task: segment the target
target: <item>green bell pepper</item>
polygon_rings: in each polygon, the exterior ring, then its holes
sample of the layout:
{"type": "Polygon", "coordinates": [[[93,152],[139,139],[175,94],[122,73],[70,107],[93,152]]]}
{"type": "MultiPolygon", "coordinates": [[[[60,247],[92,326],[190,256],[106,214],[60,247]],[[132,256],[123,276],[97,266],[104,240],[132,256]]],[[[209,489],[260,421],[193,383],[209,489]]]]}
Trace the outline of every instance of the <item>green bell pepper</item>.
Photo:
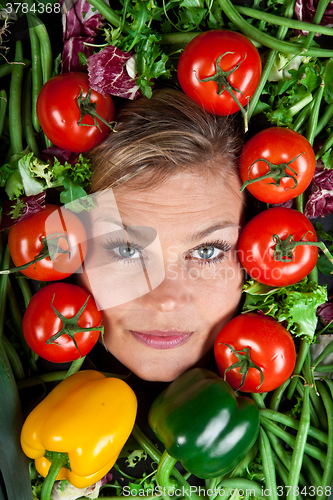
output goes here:
{"type": "Polygon", "coordinates": [[[166,451],[175,461],[179,460],[185,469],[200,478],[205,479],[220,476],[226,474],[236,467],[254,445],[259,432],[259,409],[252,399],[241,396],[237,397],[231,387],[215,373],[206,369],[194,368],[184,373],[162,392],[153,403],[149,412],[149,423],[159,440],[164,444],[166,451]]]}

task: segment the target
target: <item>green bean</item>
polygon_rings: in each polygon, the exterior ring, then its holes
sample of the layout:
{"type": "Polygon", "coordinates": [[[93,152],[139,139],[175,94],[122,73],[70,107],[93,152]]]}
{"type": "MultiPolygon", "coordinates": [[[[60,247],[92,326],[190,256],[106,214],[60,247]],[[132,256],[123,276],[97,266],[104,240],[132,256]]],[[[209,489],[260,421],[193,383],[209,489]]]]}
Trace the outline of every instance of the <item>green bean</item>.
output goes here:
{"type": "Polygon", "coordinates": [[[1,90],[0,93],[0,137],[1,137],[5,121],[6,116],[7,102],[7,94],[5,90],[1,90]]]}
{"type": "Polygon", "coordinates": [[[251,396],[252,398],[255,402],[259,408],[265,408],[265,404],[263,399],[259,393],[251,393],[251,396]]]}
{"type": "Polygon", "coordinates": [[[252,38],[263,45],[274,50],[287,54],[296,55],[304,55],[316,57],[326,57],[328,58],[333,56],[333,50],[317,48],[310,48],[306,49],[299,44],[295,44],[279,40],[261,31],[253,26],[245,20],[242,17],[235,8],[230,0],[217,0],[220,6],[226,15],[237,27],[241,32],[250,38],[252,38]]]}
{"type": "MultiPolygon", "coordinates": [[[[251,118],[259,100],[272,68],[276,58],[278,52],[276,49],[272,49],[267,59],[258,85],[252,97],[249,105],[248,114],[248,121],[251,118]]],[[[287,34],[288,28],[280,26],[275,37],[279,40],[283,40],[287,34]]],[[[294,1],[292,1],[287,7],[285,11],[285,18],[289,18],[292,17],[294,10],[294,1]]]]}
{"type": "Polygon", "coordinates": [[[43,80],[41,62],[41,56],[39,39],[35,28],[32,22],[31,17],[28,13],[27,15],[29,30],[31,48],[32,68],[32,121],[34,128],[38,133],[40,129],[40,126],[36,110],[36,105],[38,96],[43,84],[43,80]]]}
{"type": "Polygon", "coordinates": [[[289,377],[283,384],[273,391],[270,401],[270,405],[269,406],[271,410],[278,411],[280,405],[281,399],[286,389],[289,385],[291,380],[289,377]]]}
{"type": "Polygon", "coordinates": [[[304,455],[303,458],[303,465],[306,473],[309,480],[310,485],[315,486],[319,486],[321,482],[321,478],[322,476],[321,472],[311,459],[306,455],[304,455]]]}
{"type": "MultiPolygon", "coordinates": [[[[281,462],[277,456],[273,452],[274,467],[275,465],[276,470],[282,481],[286,486],[288,483],[288,471],[284,465],[281,462]]],[[[298,494],[297,498],[300,500],[303,498],[301,494],[298,494]]],[[[309,486],[307,483],[305,487],[309,486]]]]}
{"type": "Polygon", "coordinates": [[[271,500],[278,500],[277,491],[276,477],[275,472],[275,468],[271,446],[267,435],[264,429],[261,426],[259,437],[259,447],[261,455],[264,474],[265,476],[265,484],[266,488],[269,492],[268,498],[271,500]]]}
{"type": "Polygon", "coordinates": [[[316,32],[330,36],[333,36],[333,32],[331,27],[318,25],[319,26],[315,26],[311,23],[300,21],[293,19],[289,19],[283,16],[279,16],[254,9],[254,8],[236,5],[235,7],[238,12],[246,16],[265,21],[272,24],[286,27],[290,29],[308,31],[312,32],[316,32]]]}
{"type": "MultiPolygon", "coordinates": [[[[282,413],[268,409],[260,409],[260,415],[265,417],[269,419],[282,424],[293,429],[298,430],[300,422],[294,418],[282,413]]],[[[328,440],[328,436],[327,433],[315,427],[311,426],[309,428],[308,435],[314,438],[323,443],[327,444],[328,440]]]]}
{"type": "Polygon", "coordinates": [[[23,350],[27,358],[29,365],[33,372],[37,371],[36,365],[32,355],[32,352],[25,339],[23,334],[22,327],[22,314],[20,310],[10,281],[9,280],[7,291],[8,310],[16,332],[23,350]]]}
{"type": "Polygon", "coordinates": [[[305,136],[309,143],[313,146],[316,131],[318,123],[320,107],[321,106],[324,90],[324,81],[322,81],[319,88],[316,93],[314,100],[314,105],[311,111],[310,116],[306,130],[305,136]]]}
{"type": "Polygon", "coordinates": [[[309,348],[310,344],[309,343],[306,339],[301,339],[298,351],[297,358],[293,374],[294,376],[292,379],[288,389],[287,396],[288,399],[291,399],[293,395],[298,381],[298,377],[294,375],[298,375],[300,374],[307,355],[309,348]]]}
{"type": "MultiPolygon", "coordinates": [[[[264,417],[260,417],[261,424],[265,429],[266,431],[270,431],[280,438],[292,448],[296,447],[295,446],[295,437],[290,435],[289,433],[273,422],[268,419],[264,417]]],[[[326,458],[326,454],[321,450],[313,445],[306,443],[305,446],[305,452],[310,456],[324,463],[326,458]]]]}
{"type": "Polygon", "coordinates": [[[329,365],[317,365],[317,367],[315,369],[316,372],[332,372],[333,370],[333,364],[329,365]]]}
{"type": "MultiPolygon", "coordinates": [[[[10,75],[14,66],[15,66],[15,62],[10,62],[0,65],[0,79],[5,76],[8,75],[10,75]]],[[[23,63],[24,68],[26,68],[30,66],[31,62],[30,60],[23,58],[23,63]]]]}
{"type": "Polygon", "coordinates": [[[312,110],[315,103],[315,102],[312,98],[312,101],[305,106],[296,117],[295,121],[292,127],[293,130],[296,131],[300,132],[300,130],[304,123],[308,124],[306,122],[312,110]]]}
{"type": "Polygon", "coordinates": [[[15,349],[11,343],[7,338],[5,335],[4,335],[2,340],[8,360],[11,366],[14,376],[16,380],[21,380],[25,378],[25,375],[22,363],[21,362],[20,358],[15,349]]]}
{"type": "MultiPolygon", "coordinates": [[[[7,275],[1,275],[0,278],[0,343],[2,342],[3,334],[3,330],[5,321],[6,299],[8,287],[9,279],[7,275]]],[[[4,269],[8,267],[10,259],[9,249],[7,244],[4,252],[1,265],[2,269],[4,269]]]]}
{"type": "MultiPolygon", "coordinates": [[[[313,426],[317,428],[320,428],[320,423],[314,407],[312,401],[309,401],[310,413],[310,420],[313,426]]],[[[296,388],[302,399],[304,396],[304,388],[303,384],[300,379],[298,379],[296,388]]]]}
{"type": "Polygon", "coordinates": [[[299,481],[299,477],[302,465],[305,448],[308,435],[308,431],[310,426],[310,416],[309,395],[309,391],[310,387],[307,383],[304,387],[303,405],[300,420],[300,425],[296,437],[295,442],[295,446],[292,454],[291,461],[291,466],[289,472],[287,485],[292,487],[287,494],[287,499],[293,500],[296,499],[294,488],[298,487],[299,481]]]}
{"type": "Polygon", "coordinates": [[[324,144],[316,154],[316,159],[318,160],[333,144],[333,131],[326,140],[324,144]]]}
{"type": "MultiPolygon", "coordinates": [[[[330,486],[333,478],[333,402],[323,382],[319,381],[317,383],[317,387],[324,404],[326,411],[328,423],[328,440],[327,453],[324,468],[321,484],[324,490],[326,486],[330,486]]],[[[323,500],[327,496],[323,494],[321,495],[317,495],[316,500],[323,500]]]]}
{"type": "MultiPolygon", "coordinates": [[[[319,25],[320,22],[330,2],[330,0],[319,0],[316,9],[314,17],[312,21],[313,26],[319,25]]],[[[310,31],[310,29],[304,44],[305,48],[309,47],[314,37],[315,33],[315,31],[310,31]]]]}
{"type": "Polygon", "coordinates": [[[23,128],[27,144],[36,157],[40,156],[39,150],[35,136],[33,128],[32,119],[32,109],[31,111],[32,104],[31,99],[32,95],[32,69],[29,69],[26,78],[25,82],[25,86],[23,94],[23,111],[22,115],[23,121],[23,128]]]}
{"type": "Polygon", "coordinates": [[[53,59],[51,45],[49,36],[47,30],[45,26],[39,19],[34,16],[30,16],[31,27],[34,27],[36,33],[39,40],[41,55],[41,67],[42,71],[43,83],[44,84],[51,78],[53,69],[53,59]]]}
{"type": "MultiPolygon", "coordinates": [[[[9,132],[12,149],[12,154],[16,154],[21,153],[23,149],[22,136],[21,100],[23,73],[24,66],[21,64],[15,64],[12,69],[9,96],[8,112],[9,116],[9,132]]],[[[22,44],[20,40],[16,42],[15,53],[15,62],[22,62],[23,60],[22,44]]]]}
{"type": "Polygon", "coordinates": [[[305,378],[307,382],[310,386],[310,398],[315,411],[318,418],[320,428],[326,432],[328,428],[328,424],[326,414],[321,398],[319,397],[314,384],[315,384],[313,376],[313,372],[311,369],[311,360],[310,351],[309,351],[303,367],[303,373],[305,378]]]}
{"type": "MultiPolygon", "coordinates": [[[[329,122],[333,116],[333,102],[330,103],[330,104],[326,106],[322,115],[319,119],[318,121],[317,128],[315,133],[316,137],[324,128],[329,122]]],[[[330,29],[333,31],[331,27],[330,29]]]]}
{"type": "Polygon", "coordinates": [[[16,280],[21,290],[24,302],[25,309],[26,309],[33,295],[29,285],[28,281],[23,275],[18,277],[17,278],[16,280]]]}

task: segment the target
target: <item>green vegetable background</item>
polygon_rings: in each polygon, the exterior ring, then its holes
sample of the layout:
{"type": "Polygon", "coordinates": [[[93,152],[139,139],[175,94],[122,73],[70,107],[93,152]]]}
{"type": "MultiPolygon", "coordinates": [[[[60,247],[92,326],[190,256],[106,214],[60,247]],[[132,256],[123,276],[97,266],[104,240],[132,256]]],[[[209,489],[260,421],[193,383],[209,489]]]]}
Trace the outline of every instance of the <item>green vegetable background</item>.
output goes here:
{"type": "MultiPolygon", "coordinates": [[[[297,350],[297,360],[293,376],[272,393],[247,395],[251,398],[244,402],[244,414],[237,414],[236,396],[223,380],[213,374],[189,372],[184,379],[175,381],[154,403],[149,419],[160,445],[156,446],[137,424],[105,483],[97,493],[98,498],[113,499],[120,496],[154,498],[199,498],[239,500],[301,500],[333,498],[333,364],[329,357],[333,353],[332,296],[332,265],[320,251],[316,268],[300,282],[286,287],[271,287],[248,279],[244,285],[243,312],[260,311],[283,323],[294,338],[297,350]],[[248,424],[252,436],[238,456],[236,444],[226,456],[218,455],[219,442],[214,440],[212,447],[196,446],[202,429],[221,409],[222,399],[230,415],[230,432],[240,420],[248,424]],[[319,335],[328,340],[322,353],[313,353],[319,335]],[[192,488],[193,472],[203,489],[201,494],[192,488]],[[179,444],[184,435],[191,442],[183,454],[179,444]],[[210,382],[207,393],[199,381],[207,376],[210,382]],[[214,454],[228,463],[215,468],[214,454]],[[330,312],[330,319],[320,315],[325,304],[330,312]],[[220,392],[213,390],[218,382],[223,382],[220,392]],[[199,418],[192,419],[195,407],[199,418]],[[124,486],[128,487],[129,495],[124,495],[124,486]],[[141,472],[142,463],[149,472],[141,472]],[[210,415],[204,412],[209,405],[210,415]]],[[[246,110],[250,138],[258,129],[273,126],[287,127],[302,134],[314,148],[321,173],[327,177],[326,184],[311,185],[331,209],[316,216],[314,223],[318,237],[332,253],[333,167],[333,28],[324,21],[329,14],[333,25],[333,2],[328,0],[315,1],[314,17],[311,22],[297,20],[294,0],[254,0],[247,4],[225,0],[110,0],[110,6],[102,0],[89,0],[90,5],[102,14],[105,20],[92,44],[95,55],[108,45],[136,54],[137,74],[135,80],[143,95],[150,99],[154,88],[169,84],[177,85],[177,63],[184,46],[200,32],[215,29],[234,30],[250,38],[259,51],[263,63],[260,82],[246,110]]],[[[0,266],[2,270],[12,267],[7,244],[9,226],[20,218],[26,209],[26,197],[46,196],[61,204],[71,203],[74,212],[90,209],[81,202],[88,190],[91,176],[90,161],[83,153],[63,160],[42,153],[51,145],[40,126],[36,112],[36,101],[42,85],[60,72],[63,47],[61,17],[64,7],[57,2],[44,0],[14,3],[0,0],[0,168],[1,212],[0,266]]],[[[43,480],[20,447],[20,434],[24,419],[57,382],[80,370],[85,359],[80,359],[67,366],[46,372],[25,341],[22,331],[22,316],[36,288],[23,274],[0,274],[0,500],[40,500],[43,480]]],[[[302,212],[309,210],[309,192],[296,197],[295,208],[302,212]]],[[[66,480],[59,484],[59,498],[71,498],[66,480]]],[[[87,55],[82,52],[79,56],[83,69],[87,63],[87,55]]],[[[97,498],[87,491],[74,498],[97,498]]]]}

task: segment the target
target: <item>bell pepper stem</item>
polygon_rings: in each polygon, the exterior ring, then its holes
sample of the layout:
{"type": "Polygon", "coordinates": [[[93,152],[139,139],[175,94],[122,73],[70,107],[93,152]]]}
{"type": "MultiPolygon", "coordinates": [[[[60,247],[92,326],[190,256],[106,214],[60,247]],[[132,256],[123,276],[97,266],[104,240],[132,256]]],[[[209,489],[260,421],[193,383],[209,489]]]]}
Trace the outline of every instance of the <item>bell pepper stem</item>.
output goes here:
{"type": "Polygon", "coordinates": [[[40,500],[51,500],[51,496],[52,488],[59,472],[62,467],[68,462],[68,456],[64,453],[56,452],[52,452],[52,462],[48,473],[43,483],[41,491],[41,495],[40,500]]]}

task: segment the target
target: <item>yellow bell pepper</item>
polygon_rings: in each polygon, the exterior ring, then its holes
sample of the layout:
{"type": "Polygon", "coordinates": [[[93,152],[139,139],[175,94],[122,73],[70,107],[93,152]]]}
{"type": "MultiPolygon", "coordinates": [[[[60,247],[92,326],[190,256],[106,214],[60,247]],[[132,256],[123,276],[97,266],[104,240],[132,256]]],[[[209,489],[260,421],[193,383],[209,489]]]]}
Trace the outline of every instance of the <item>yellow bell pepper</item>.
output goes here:
{"type": "Polygon", "coordinates": [[[52,465],[53,485],[54,479],[66,479],[74,486],[78,488],[84,488],[93,484],[103,477],[113,466],[117,459],[134,426],[137,408],[137,399],[132,389],[122,380],[115,378],[108,378],[98,371],[88,370],[78,372],[65,379],[57,386],[49,394],[28,416],[23,426],[21,434],[21,445],[24,452],[27,456],[35,460],[36,468],[41,475],[46,477],[51,466],[48,452],[53,452],[52,465]],[[69,459],[69,469],[65,463],[69,459]]]}

